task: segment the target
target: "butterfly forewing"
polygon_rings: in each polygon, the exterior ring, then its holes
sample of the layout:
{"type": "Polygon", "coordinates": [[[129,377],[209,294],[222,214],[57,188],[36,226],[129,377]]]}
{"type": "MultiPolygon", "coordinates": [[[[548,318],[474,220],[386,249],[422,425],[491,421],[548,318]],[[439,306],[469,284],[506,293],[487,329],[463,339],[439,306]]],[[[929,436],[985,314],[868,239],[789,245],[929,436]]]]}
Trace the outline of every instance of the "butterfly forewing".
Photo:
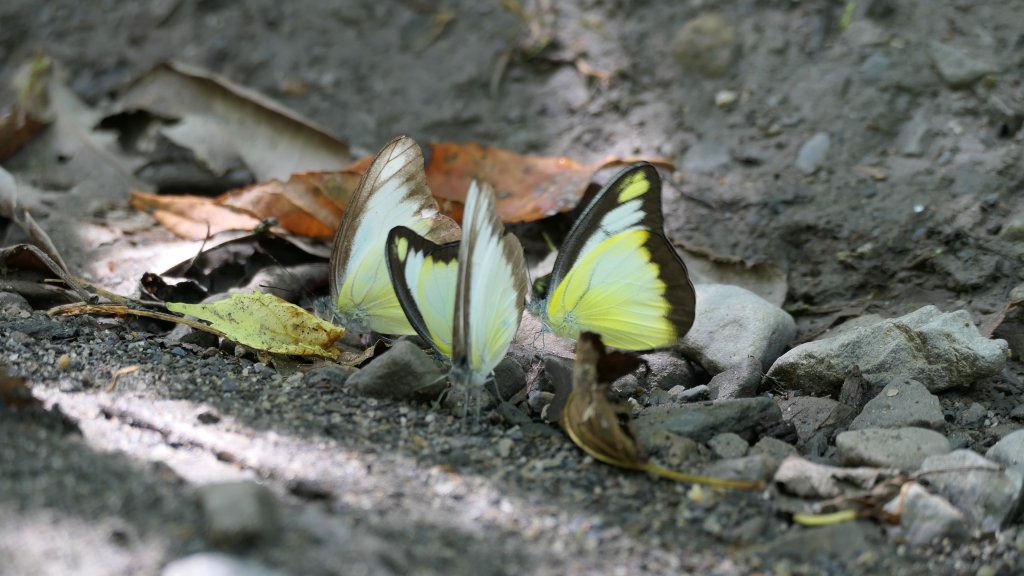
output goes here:
{"type": "Polygon", "coordinates": [[[330,283],[332,300],[343,323],[352,330],[363,331],[371,330],[388,334],[410,334],[414,332],[397,300],[386,269],[384,253],[388,232],[397,225],[406,226],[420,234],[425,234],[435,227],[439,218],[437,205],[426,184],[421,150],[413,140],[403,136],[393,140],[381,149],[364,175],[347,208],[342,223],[335,236],[331,259],[330,283]]]}
{"type": "Polygon", "coordinates": [[[661,232],[663,225],[660,178],[655,168],[647,162],[633,164],[621,171],[599,192],[585,209],[573,226],[560,250],[553,269],[551,281],[552,287],[557,285],[577,260],[601,242],[616,234],[633,229],[645,229],[661,232]]]}
{"type": "Polygon", "coordinates": [[[594,199],[571,230],[556,262],[546,303],[542,308],[553,331],[562,336],[575,339],[585,330],[600,334],[607,345],[624,349],[639,350],[669,346],[683,336],[694,321],[694,291],[684,264],[663,234],[659,176],[651,164],[638,163],[619,173],[594,199]]]}

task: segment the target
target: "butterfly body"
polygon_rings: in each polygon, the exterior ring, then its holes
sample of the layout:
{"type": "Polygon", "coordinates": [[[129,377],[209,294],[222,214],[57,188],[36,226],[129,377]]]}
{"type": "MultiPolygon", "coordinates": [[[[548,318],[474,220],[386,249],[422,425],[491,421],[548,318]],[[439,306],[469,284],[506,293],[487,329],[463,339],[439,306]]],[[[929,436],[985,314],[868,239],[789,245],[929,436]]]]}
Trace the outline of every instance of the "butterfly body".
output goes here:
{"type": "Polygon", "coordinates": [[[651,164],[639,163],[622,170],[589,204],[571,230],[556,260],[550,279],[529,307],[556,335],[576,340],[583,331],[599,333],[607,345],[622,349],[641,350],[669,346],[683,336],[693,323],[695,296],[685,265],[663,233],[660,178],[651,164]]]}

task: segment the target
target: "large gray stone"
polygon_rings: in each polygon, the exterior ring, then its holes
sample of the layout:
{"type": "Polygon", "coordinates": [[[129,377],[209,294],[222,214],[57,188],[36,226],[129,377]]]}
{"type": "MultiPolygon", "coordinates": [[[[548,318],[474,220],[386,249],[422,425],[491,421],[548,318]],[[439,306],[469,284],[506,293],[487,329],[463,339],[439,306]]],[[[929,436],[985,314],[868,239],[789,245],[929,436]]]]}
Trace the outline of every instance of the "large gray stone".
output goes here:
{"type": "Polygon", "coordinates": [[[845,431],[836,436],[836,445],[840,461],[845,466],[857,466],[861,465],[894,468],[909,472],[917,470],[925,459],[930,456],[948,453],[951,449],[948,439],[934,430],[912,427],[891,429],[873,428],[845,431]]]}
{"type": "Polygon", "coordinates": [[[937,493],[943,496],[964,513],[970,523],[987,531],[996,531],[1006,526],[1014,520],[1018,512],[1024,480],[1024,475],[1018,470],[1005,468],[968,449],[961,449],[948,454],[929,457],[922,463],[917,477],[926,479],[937,493]]]}
{"type": "Polygon", "coordinates": [[[648,369],[647,384],[662,390],[669,390],[676,386],[687,388],[693,387],[695,380],[694,368],[689,361],[675,356],[668,352],[654,352],[640,356],[647,364],[648,369]]]}
{"type": "Polygon", "coordinates": [[[986,75],[998,73],[998,67],[992,63],[972,56],[960,49],[940,41],[933,41],[930,46],[930,55],[937,71],[943,79],[950,87],[957,88],[969,86],[986,75]]]}
{"type": "Polygon", "coordinates": [[[391,349],[375,359],[362,369],[348,378],[347,385],[361,394],[373,397],[400,399],[425,398],[436,399],[447,385],[444,371],[419,347],[407,340],[398,340],[391,349]]]}
{"type": "Polygon", "coordinates": [[[1024,430],[1018,430],[1007,435],[1001,439],[986,452],[986,457],[989,459],[1009,467],[1014,467],[1024,471],[1024,430]]]}
{"type": "Polygon", "coordinates": [[[751,398],[693,404],[670,404],[651,407],[643,411],[636,419],[636,430],[642,446],[646,440],[656,438],[664,431],[687,437],[699,442],[706,442],[716,435],[725,432],[734,432],[749,441],[766,429],[771,427],[781,421],[781,413],[778,407],[770,398],[764,397],[751,398]]]}
{"type": "Polygon", "coordinates": [[[1007,341],[988,339],[980,334],[966,311],[943,313],[930,304],[902,317],[882,321],[869,326],[850,330],[834,337],[806,343],[791,350],[777,360],[765,377],[775,385],[791,389],[799,389],[816,396],[831,396],[839,391],[845,378],[858,367],[866,380],[873,383],[886,383],[906,379],[921,381],[932,392],[970,384],[978,379],[1000,373],[1005,366],[1007,355],[1007,341]]]}
{"type": "Polygon", "coordinates": [[[795,321],[788,313],[751,292],[737,286],[721,284],[697,284],[696,289],[696,322],[682,340],[681,347],[685,355],[695,359],[713,375],[744,363],[749,355],[753,357],[761,364],[762,369],[767,368],[782,352],[796,335],[795,321]]]}
{"type": "Polygon", "coordinates": [[[867,403],[861,412],[850,425],[849,429],[921,427],[936,430],[944,430],[945,421],[938,398],[927,390],[923,384],[914,380],[904,380],[891,383],[884,387],[880,393],[867,403]]]}
{"type": "Polygon", "coordinates": [[[918,546],[926,545],[945,538],[957,543],[964,540],[970,535],[964,514],[944,498],[930,493],[918,483],[912,482],[900,495],[885,506],[885,511],[891,514],[899,514],[904,537],[911,545],[918,546]]]}
{"type": "Polygon", "coordinates": [[[780,401],[779,406],[784,420],[792,422],[796,430],[801,446],[809,441],[816,433],[821,432],[828,438],[848,426],[855,416],[854,409],[829,398],[823,398],[808,396],[801,396],[780,401]]]}

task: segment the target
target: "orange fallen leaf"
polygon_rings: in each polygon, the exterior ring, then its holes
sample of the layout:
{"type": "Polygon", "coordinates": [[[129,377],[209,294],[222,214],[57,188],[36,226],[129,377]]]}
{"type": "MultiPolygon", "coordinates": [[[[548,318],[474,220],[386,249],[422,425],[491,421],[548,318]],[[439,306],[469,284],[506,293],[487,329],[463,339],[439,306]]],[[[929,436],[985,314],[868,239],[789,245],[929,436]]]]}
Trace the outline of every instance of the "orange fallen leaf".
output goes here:
{"type": "MultiPolygon", "coordinates": [[[[498,199],[497,210],[503,222],[510,223],[533,221],[571,210],[578,204],[596,172],[607,167],[631,163],[638,160],[614,157],[590,164],[583,164],[567,157],[550,157],[520,154],[504,149],[488,147],[473,143],[437,143],[432,145],[430,159],[426,168],[427,181],[435,197],[442,201],[462,203],[471,181],[475,179],[490,184],[495,190],[498,199]]],[[[671,167],[671,163],[660,159],[649,159],[653,163],[671,167]]]]}
{"type": "MultiPolygon", "coordinates": [[[[251,230],[263,219],[274,218],[282,228],[300,236],[329,240],[340,222],[348,201],[373,157],[368,156],[358,160],[342,171],[296,173],[286,181],[273,180],[228,192],[216,198],[192,196],[165,196],[133,191],[131,201],[133,207],[148,212],[163,225],[182,238],[198,239],[227,230],[251,230]]],[[[443,214],[460,221],[466,193],[473,179],[491,184],[497,192],[499,214],[505,223],[529,222],[573,209],[581,199],[596,172],[607,167],[631,163],[640,159],[612,157],[590,164],[583,164],[567,157],[549,157],[519,154],[508,150],[471,143],[438,143],[431,146],[430,160],[426,167],[426,178],[443,214]]],[[[672,164],[664,160],[653,158],[647,161],[672,168],[672,164]]]]}
{"type": "Polygon", "coordinates": [[[201,240],[210,235],[229,230],[251,230],[261,221],[257,218],[217,204],[215,199],[200,196],[182,195],[159,195],[134,190],[131,194],[130,203],[134,208],[147,213],[169,230],[180,237],[192,240],[201,240]]]}

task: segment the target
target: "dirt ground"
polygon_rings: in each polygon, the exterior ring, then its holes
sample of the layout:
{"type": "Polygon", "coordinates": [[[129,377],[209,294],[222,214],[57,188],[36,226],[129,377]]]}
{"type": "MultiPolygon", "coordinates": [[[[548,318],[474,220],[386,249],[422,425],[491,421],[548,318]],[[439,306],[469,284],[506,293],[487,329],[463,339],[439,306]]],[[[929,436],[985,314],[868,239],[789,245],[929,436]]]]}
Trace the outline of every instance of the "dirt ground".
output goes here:
{"type": "MultiPolygon", "coordinates": [[[[68,70],[68,85],[90,104],[102,105],[157,63],[172,58],[202,66],[277,99],[367,153],[403,132],[420,141],[473,141],[523,152],[598,160],[611,154],[668,157],[679,169],[665,190],[666,233],[679,244],[753,262],[776,262],[788,272],[787,308],[797,319],[800,342],[843,319],[868,314],[897,316],[929,303],[945,310],[966,309],[980,325],[1018,296],[1024,232],[1024,13],[1018,1],[909,0],[672,2],[579,0],[526,3],[527,21],[495,1],[226,2],[217,0],[4,2],[0,7],[0,77],[6,99],[14,70],[41,49],[68,70]],[[722,45],[688,56],[673,41],[683,25],[712,10],[732,33],[706,29],[698,38],[722,45]],[[441,8],[455,17],[434,35],[441,8]]],[[[116,322],[85,318],[52,320],[38,313],[2,320],[0,361],[31,380],[35,393],[68,417],[0,413],[0,574],[156,574],[170,561],[204,550],[221,550],[254,563],[246,569],[298,574],[848,574],[1008,574],[1021,567],[1018,527],[974,537],[967,545],[916,549],[889,540],[873,522],[839,526],[809,537],[756,494],[709,492],[608,467],[584,456],[553,427],[484,423],[472,432],[428,405],[383,402],[303,384],[253,360],[208,348],[189,348],[116,322]],[[236,479],[259,479],[275,502],[257,542],[214,543],[203,529],[197,485],[236,479]],[[144,366],[106,389],[119,367],[144,366]]],[[[948,421],[976,401],[996,426],[950,430],[960,443],[981,452],[1020,425],[1009,416],[1024,400],[1024,366],[1014,357],[1004,375],[941,396],[948,421]]],[[[54,233],[74,269],[113,288],[133,288],[147,258],[142,241],[128,234],[91,245],[54,233]],[[129,245],[144,264],[110,278],[90,264],[95,257],[129,245]]],[[[79,191],[48,222],[89,221],[96,210],[79,191]]],[[[31,167],[32,158],[14,157],[8,169],[31,167]]]]}

